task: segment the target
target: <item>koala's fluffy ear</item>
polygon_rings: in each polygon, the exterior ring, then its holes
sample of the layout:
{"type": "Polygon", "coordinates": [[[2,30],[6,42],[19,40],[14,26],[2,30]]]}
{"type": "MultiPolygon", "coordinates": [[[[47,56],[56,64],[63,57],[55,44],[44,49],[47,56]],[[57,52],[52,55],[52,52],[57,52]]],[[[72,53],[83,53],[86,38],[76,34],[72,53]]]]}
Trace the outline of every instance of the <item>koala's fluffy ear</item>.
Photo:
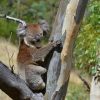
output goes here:
{"type": "Polygon", "coordinates": [[[43,34],[46,35],[46,34],[49,29],[49,24],[44,20],[39,20],[38,24],[39,24],[43,31],[43,34]]]}
{"type": "Polygon", "coordinates": [[[17,28],[17,34],[20,38],[21,37],[26,35],[26,28],[20,23],[17,28]]]}

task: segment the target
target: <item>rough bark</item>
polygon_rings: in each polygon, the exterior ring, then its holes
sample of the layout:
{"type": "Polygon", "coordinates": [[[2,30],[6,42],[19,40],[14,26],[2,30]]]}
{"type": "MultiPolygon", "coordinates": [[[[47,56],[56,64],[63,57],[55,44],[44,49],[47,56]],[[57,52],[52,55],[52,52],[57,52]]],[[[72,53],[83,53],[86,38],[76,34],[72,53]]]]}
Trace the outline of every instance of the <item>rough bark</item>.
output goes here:
{"type": "Polygon", "coordinates": [[[95,81],[93,76],[91,86],[90,96],[90,100],[100,100],[100,82],[97,82],[97,78],[95,81]]]}
{"type": "MultiPolygon", "coordinates": [[[[57,85],[57,81],[59,76],[61,64],[61,58],[60,60],[61,56],[60,58],[61,54],[61,49],[63,48],[60,48],[60,51],[58,50],[59,48],[55,51],[54,52],[52,58],[49,65],[48,64],[49,67],[47,75],[47,83],[45,96],[45,100],[50,100],[51,97],[53,92],[55,91],[57,85]]],[[[66,36],[62,36],[61,31],[62,27],[65,14],[66,6],[68,4],[68,0],[61,0],[58,10],[57,14],[53,27],[52,32],[50,38],[54,37],[54,40],[58,40],[61,39],[63,43],[62,44],[64,43],[65,37],[66,36]]]]}
{"type": "Polygon", "coordinates": [[[45,99],[48,100],[52,99],[53,100],[64,100],[67,90],[70,74],[72,65],[72,61],[73,49],[76,38],[81,24],[86,7],[88,0],[61,0],[61,1],[57,15],[55,21],[52,32],[51,37],[54,36],[54,39],[62,39],[63,44],[64,43],[62,52],[61,53],[61,54],[55,51],[51,60],[48,71],[47,78],[47,83],[45,99]]]}
{"type": "Polygon", "coordinates": [[[14,100],[44,100],[43,97],[42,93],[34,94],[30,89],[25,83],[22,79],[20,79],[18,75],[14,74],[9,68],[8,70],[8,67],[1,62],[0,63],[0,89],[4,92],[11,98],[14,100]]]}
{"type": "Polygon", "coordinates": [[[96,80],[98,79],[94,80],[94,76],[92,79],[91,87],[90,96],[90,100],[100,100],[100,82],[98,81],[96,80]]]}
{"type": "Polygon", "coordinates": [[[57,89],[55,90],[59,90],[59,88],[67,81],[65,80],[68,76],[69,78],[69,74],[71,70],[72,62],[73,49],[76,38],[81,24],[82,20],[86,7],[88,0],[70,0],[70,2],[67,7],[66,10],[66,17],[65,15],[62,31],[62,35],[65,34],[66,34],[66,37],[62,52],[61,53],[61,70],[59,78],[57,84],[57,89]]]}
{"type": "Polygon", "coordinates": [[[27,23],[26,22],[16,18],[8,16],[4,14],[0,14],[0,18],[4,18],[15,21],[16,22],[21,23],[24,27],[25,29],[27,27],[27,23]]]}

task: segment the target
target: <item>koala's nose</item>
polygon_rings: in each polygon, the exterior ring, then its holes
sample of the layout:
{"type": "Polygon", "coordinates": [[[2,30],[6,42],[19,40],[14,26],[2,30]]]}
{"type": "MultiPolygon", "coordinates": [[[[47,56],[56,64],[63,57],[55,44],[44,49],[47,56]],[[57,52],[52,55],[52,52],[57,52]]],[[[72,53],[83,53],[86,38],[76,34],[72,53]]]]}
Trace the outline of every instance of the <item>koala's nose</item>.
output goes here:
{"type": "Polygon", "coordinates": [[[35,38],[36,38],[36,42],[40,42],[41,39],[39,35],[36,35],[35,38]]]}

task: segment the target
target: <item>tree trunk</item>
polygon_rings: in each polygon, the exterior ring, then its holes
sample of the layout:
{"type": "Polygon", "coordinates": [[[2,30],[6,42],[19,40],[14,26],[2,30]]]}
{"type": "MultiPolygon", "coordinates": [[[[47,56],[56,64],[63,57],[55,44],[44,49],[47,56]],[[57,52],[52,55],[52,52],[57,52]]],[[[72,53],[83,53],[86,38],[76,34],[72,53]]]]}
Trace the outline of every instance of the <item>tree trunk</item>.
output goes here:
{"type": "Polygon", "coordinates": [[[67,90],[70,74],[72,65],[72,61],[73,49],[76,38],[82,21],[86,7],[88,0],[61,0],[57,15],[55,21],[52,32],[51,37],[54,36],[54,39],[61,39],[63,43],[63,49],[61,53],[61,54],[56,51],[53,53],[53,56],[50,63],[47,76],[47,82],[45,98],[47,100],[64,100],[67,90]]]}
{"type": "Polygon", "coordinates": [[[90,96],[90,100],[100,100],[100,82],[98,81],[96,80],[98,79],[94,80],[94,76],[92,79],[91,87],[90,96]]]}
{"type": "MultiPolygon", "coordinates": [[[[59,47],[57,51],[56,49],[53,54],[52,58],[50,62],[48,71],[47,76],[47,84],[46,89],[45,100],[50,100],[51,97],[53,92],[55,91],[57,85],[57,81],[59,76],[61,65],[61,56],[60,58],[61,54],[61,50],[59,53],[58,50],[59,52],[59,47]]],[[[64,18],[67,4],[68,4],[68,0],[61,0],[57,14],[53,27],[52,32],[50,38],[54,37],[54,40],[59,40],[60,38],[63,42],[64,44],[65,36],[62,36],[61,32],[64,18]]]]}

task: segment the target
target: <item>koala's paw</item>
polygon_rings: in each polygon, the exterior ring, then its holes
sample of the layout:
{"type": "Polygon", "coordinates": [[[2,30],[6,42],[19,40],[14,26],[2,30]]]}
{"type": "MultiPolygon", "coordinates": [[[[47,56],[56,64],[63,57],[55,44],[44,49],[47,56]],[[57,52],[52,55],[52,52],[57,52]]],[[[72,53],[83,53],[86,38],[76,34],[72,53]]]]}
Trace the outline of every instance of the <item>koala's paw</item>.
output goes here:
{"type": "Polygon", "coordinates": [[[38,84],[31,88],[34,90],[43,90],[45,87],[45,83],[44,82],[40,83],[38,82],[36,83],[38,84]]]}
{"type": "Polygon", "coordinates": [[[39,90],[41,90],[45,88],[45,83],[43,82],[40,87],[39,90]]]}
{"type": "Polygon", "coordinates": [[[53,42],[54,41],[54,37],[51,37],[49,40],[49,42],[53,42]]]}
{"type": "Polygon", "coordinates": [[[57,46],[62,44],[62,41],[60,40],[58,40],[54,42],[54,47],[58,47],[57,46]]]}
{"type": "Polygon", "coordinates": [[[44,83],[42,78],[41,75],[33,74],[31,78],[30,76],[28,77],[27,78],[27,83],[29,87],[33,90],[43,90],[45,87],[45,83],[44,83]]]}

